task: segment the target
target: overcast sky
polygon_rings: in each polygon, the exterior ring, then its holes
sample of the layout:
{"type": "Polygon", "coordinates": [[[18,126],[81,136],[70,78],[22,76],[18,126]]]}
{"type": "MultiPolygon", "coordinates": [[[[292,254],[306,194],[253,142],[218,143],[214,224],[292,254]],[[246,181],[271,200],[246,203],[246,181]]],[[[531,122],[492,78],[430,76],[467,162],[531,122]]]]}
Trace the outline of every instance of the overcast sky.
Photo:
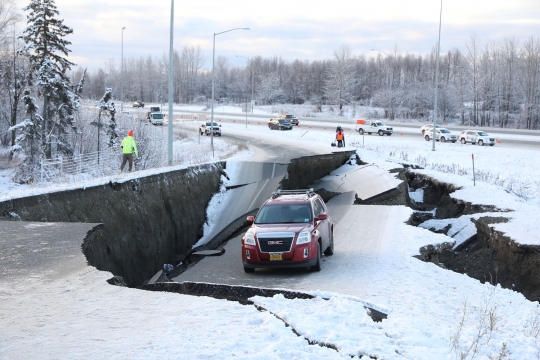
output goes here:
{"type": "MultiPolygon", "coordinates": [[[[340,45],[348,45],[355,55],[376,56],[370,49],[375,48],[390,53],[396,45],[399,52],[427,54],[436,44],[438,35],[440,0],[333,0],[324,2],[297,0],[262,0],[258,1],[236,0],[175,1],[174,46],[178,49],[187,46],[200,46],[205,59],[205,68],[211,68],[213,34],[239,27],[250,27],[249,31],[238,30],[216,36],[216,55],[227,56],[233,65],[244,66],[246,60],[235,56],[281,57],[289,61],[296,59],[308,60],[329,59],[340,45]]],[[[171,0],[56,0],[56,4],[65,25],[72,27],[75,32],[67,39],[72,42],[70,60],[78,65],[94,69],[105,66],[105,62],[113,61],[120,64],[122,41],[122,27],[126,26],[123,39],[124,58],[146,56],[160,57],[168,53],[169,45],[171,0]]],[[[540,35],[540,0],[443,0],[441,47],[442,52],[455,48],[463,48],[474,32],[481,43],[514,37],[523,42],[527,37],[540,35]]],[[[29,4],[29,0],[17,0],[21,9],[29,4]]]]}

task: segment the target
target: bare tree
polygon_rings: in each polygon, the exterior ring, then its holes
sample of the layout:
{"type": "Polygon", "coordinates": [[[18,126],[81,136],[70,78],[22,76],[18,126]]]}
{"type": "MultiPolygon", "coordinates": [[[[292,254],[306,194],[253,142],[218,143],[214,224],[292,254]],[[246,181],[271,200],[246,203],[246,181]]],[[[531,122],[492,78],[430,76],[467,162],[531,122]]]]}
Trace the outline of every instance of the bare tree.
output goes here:
{"type": "Polygon", "coordinates": [[[339,112],[341,116],[343,113],[343,105],[349,103],[351,99],[351,94],[356,82],[355,79],[352,52],[349,46],[343,45],[339,49],[334,51],[334,60],[327,72],[327,78],[325,84],[324,92],[329,101],[339,105],[339,112]]]}
{"type": "Polygon", "coordinates": [[[539,113],[539,108],[538,104],[540,93],[540,86],[539,82],[540,78],[540,42],[538,38],[537,39],[530,37],[524,44],[520,54],[522,66],[520,83],[524,94],[523,102],[524,106],[523,116],[525,121],[525,125],[526,129],[538,129],[539,113]]]}

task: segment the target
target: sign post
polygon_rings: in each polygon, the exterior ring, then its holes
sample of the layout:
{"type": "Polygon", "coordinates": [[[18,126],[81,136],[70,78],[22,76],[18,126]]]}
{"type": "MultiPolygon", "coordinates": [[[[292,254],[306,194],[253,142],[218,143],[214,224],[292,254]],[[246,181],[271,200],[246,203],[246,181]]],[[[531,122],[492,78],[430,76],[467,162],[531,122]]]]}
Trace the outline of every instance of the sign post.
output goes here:
{"type": "Polygon", "coordinates": [[[473,184],[475,187],[475,173],[474,158],[474,154],[472,154],[472,158],[473,172],[473,184]]]}

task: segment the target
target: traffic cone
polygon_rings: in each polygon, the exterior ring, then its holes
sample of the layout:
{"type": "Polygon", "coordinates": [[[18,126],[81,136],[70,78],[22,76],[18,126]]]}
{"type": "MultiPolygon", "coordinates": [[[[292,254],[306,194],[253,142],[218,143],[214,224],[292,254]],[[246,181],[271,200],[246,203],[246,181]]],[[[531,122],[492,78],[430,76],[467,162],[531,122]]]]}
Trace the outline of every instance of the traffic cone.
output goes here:
{"type": "Polygon", "coordinates": [[[499,139],[498,137],[497,143],[501,143],[500,137],[499,139]]]}
{"type": "Polygon", "coordinates": [[[260,125],[260,122],[257,123],[260,125]]]}
{"type": "Polygon", "coordinates": [[[400,136],[404,135],[403,134],[401,130],[400,132],[400,136]]]}
{"type": "Polygon", "coordinates": [[[324,130],[326,130],[326,126],[324,126],[324,130]]]}

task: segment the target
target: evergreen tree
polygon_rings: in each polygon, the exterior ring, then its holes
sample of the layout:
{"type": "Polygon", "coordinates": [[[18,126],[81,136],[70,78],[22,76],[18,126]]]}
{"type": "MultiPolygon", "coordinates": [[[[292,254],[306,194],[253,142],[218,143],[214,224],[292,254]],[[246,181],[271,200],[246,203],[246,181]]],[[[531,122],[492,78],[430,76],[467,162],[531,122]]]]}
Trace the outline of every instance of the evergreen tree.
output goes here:
{"type": "Polygon", "coordinates": [[[33,165],[43,156],[42,137],[43,118],[38,113],[39,108],[35,103],[35,98],[32,97],[29,90],[24,90],[23,102],[25,106],[27,118],[18,124],[9,128],[10,131],[15,132],[20,129],[19,135],[17,137],[15,145],[11,147],[11,156],[17,152],[23,152],[27,155],[25,161],[19,172],[18,177],[22,179],[26,178],[28,179],[22,182],[28,182],[32,181],[29,177],[33,171],[33,165]]]}
{"type": "Polygon", "coordinates": [[[70,128],[75,131],[73,112],[79,107],[79,92],[71,90],[67,73],[74,64],[66,59],[70,50],[65,47],[71,43],[63,38],[74,31],[70,28],[64,25],[62,20],[55,18],[59,13],[53,0],[34,0],[22,10],[28,11],[27,20],[28,26],[23,32],[22,38],[26,44],[20,51],[28,55],[32,68],[36,74],[38,93],[43,99],[43,108],[42,115],[43,123],[41,139],[46,158],[50,158],[52,154],[51,143],[57,143],[58,149],[63,153],[69,155],[73,153],[73,148],[69,141],[70,128]]]}
{"type": "Polygon", "coordinates": [[[98,120],[90,123],[98,128],[98,152],[100,148],[99,145],[99,135],[102,127],[101,118],[102,113],[107,113],[110,117],[109,125],[107,126],[107,130],[106,132],[109,138],[108,147],[113,147],[117,142],[118,137],[117,130],[117,126],[115,117],[116,111],[114,103],[109,102],[113,97],[113,92],[112,88],[106,88],[103,96],[97,104],[99,108],[98,120]]]}

